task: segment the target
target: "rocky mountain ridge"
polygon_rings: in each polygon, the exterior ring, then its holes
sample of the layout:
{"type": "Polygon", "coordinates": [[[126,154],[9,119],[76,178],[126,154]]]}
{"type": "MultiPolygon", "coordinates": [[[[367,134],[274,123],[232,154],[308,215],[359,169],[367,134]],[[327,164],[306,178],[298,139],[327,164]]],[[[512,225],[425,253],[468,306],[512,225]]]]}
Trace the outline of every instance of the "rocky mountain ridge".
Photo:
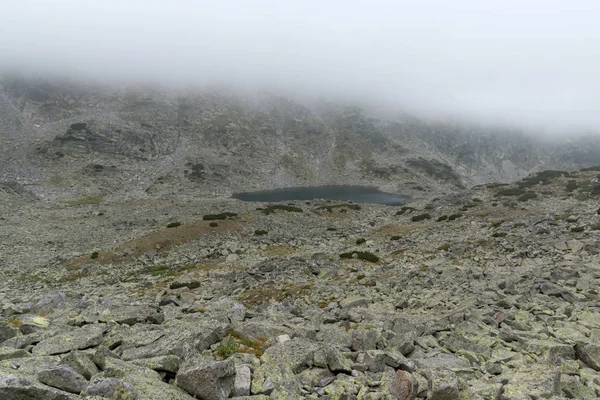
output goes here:
{"type": "Polygon", "coordinates": [[[563,142],[538,139],[519,131],[445,122],[434,122],[404,116],[396,120],[370,118],[361,108],[325,103],[306,105],[267,93],[238,94],[213,90],[179,92],[164,88],[125,88],[67,82],[4,79],[0,93],[0,135],[3,141],[3,179],[32,184],[39,193],[54,198],[87,194],[92,196],[172,193],[184,191],[225,194],[234,191],[293,186],[354,183],[376,185],[388,190],[412,194],[415,181],[427,189],[454,191],[477,184],[520,179],[532,172],[547,169],[572,170],[594,164],[600,154],[600,139],[592,137],[563,142]]]}

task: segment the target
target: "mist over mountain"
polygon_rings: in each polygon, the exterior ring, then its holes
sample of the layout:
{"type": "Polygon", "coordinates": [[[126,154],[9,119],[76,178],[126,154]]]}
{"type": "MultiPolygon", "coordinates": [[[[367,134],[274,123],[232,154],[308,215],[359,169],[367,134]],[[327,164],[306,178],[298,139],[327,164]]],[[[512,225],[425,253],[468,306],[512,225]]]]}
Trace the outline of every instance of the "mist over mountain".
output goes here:
{"type": "Polygon", "coordinates": [[[212,2],[172,1],[88,1],[26,0],[7,4],[0,21],[3,29],[0,45],[3,51],[0,67],[37,74],[125,83],[151,82],[183,86],[227,85],[232,88],[264,89],[288,97],[326,98],[338,102],[357,102],[381,109],[400,110],[426,117],[454,118],[528,128],[554,135],[571,135],[580,131],[598,132],[600,84],[596,72],[600,67],[598,20],[600,5],[592,0],[559,1],[511,0],[502,2],[463,0],[449,3],[439,0],[294,2],[284,5],[273,0],[212,2]]]}

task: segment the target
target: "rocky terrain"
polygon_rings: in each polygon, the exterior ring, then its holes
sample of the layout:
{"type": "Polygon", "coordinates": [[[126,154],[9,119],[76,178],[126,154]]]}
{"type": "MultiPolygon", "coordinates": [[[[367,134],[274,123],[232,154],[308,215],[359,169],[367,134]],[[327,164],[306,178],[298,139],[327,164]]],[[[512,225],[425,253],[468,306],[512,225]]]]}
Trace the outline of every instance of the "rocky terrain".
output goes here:
{"type": "Polygon", "coordinates": [[[0,399],[135,399],[144,400],[256,398],[487,400],[600,399],[600,167],[600,140],[595,136],[566,140],[541,139],[511,129],[422,120],[413,116],[378,118],[357,107],[323,102],[309,105],[266,93],[234,93],[223,90],[177,91],[165,88],[136,88],[4,77],[0,86],[0,306],[0,399]],[[320,184],[364,184],[408,196],[408,202],[400,207],[321,200],[270,204],[242,202],[229,197],[235,191],[320,184]]]}
{"type": "Polygon", "coordinates": [[[578,172],[544,171],[514,183],[481,185],[454,193],[424,192],[401,207],[315,201],[290,204],[264,204],[186,195],[131,200],[88,197],[50,202],[35,195],[35,188],[14,183],[0,185],[0,261],[3,279],[0,283],[0,399],[223,399],[228,398],[323,399],[595,399],[600,397],[600,183],[600,167],[578,172]]]}

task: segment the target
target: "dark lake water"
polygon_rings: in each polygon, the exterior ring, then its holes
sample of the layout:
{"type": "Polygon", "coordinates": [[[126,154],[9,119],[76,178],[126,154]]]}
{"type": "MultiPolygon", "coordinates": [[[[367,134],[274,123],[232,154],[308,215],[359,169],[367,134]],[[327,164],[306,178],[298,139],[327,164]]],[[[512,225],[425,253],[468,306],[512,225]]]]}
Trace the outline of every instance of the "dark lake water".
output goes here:
{"type": "Polygon", "coordinates": [[[325,199],[344,201],[351,201],[357,203],[370,203],[394,206],[404,204],[406,199],[403,195],[383,192],[374,187],[360,186],[342,186],[322,186],[294,187],[284,188],[262,191],[238,193],[234,193],[232,197],[243,201],[260,202],[279,202],[283,201],[325,199]]]}

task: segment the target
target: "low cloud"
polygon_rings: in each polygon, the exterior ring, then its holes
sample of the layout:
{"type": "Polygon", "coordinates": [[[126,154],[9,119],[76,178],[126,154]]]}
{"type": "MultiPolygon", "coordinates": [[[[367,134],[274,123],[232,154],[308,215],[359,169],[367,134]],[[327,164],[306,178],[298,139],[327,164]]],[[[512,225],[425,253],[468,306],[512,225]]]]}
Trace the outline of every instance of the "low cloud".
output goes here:
{"type": "Polygon", "coordinates": [[[257,87],[315,97],[321,96],[373,104],[441,117],[449,116],[540,128],[553,132],[596,130],[600,127],[600,28],[600,3],[594,0],[506,0],[501,2],[486,0],[315,1],[235,0],[224,1],[92,0],[10,0],[4,2],[0,23],[0,67],[27,73],[70,76],[119,82],[155,81],[175,85],[202,85],[225,84],[235,87],[257,87]]]}

